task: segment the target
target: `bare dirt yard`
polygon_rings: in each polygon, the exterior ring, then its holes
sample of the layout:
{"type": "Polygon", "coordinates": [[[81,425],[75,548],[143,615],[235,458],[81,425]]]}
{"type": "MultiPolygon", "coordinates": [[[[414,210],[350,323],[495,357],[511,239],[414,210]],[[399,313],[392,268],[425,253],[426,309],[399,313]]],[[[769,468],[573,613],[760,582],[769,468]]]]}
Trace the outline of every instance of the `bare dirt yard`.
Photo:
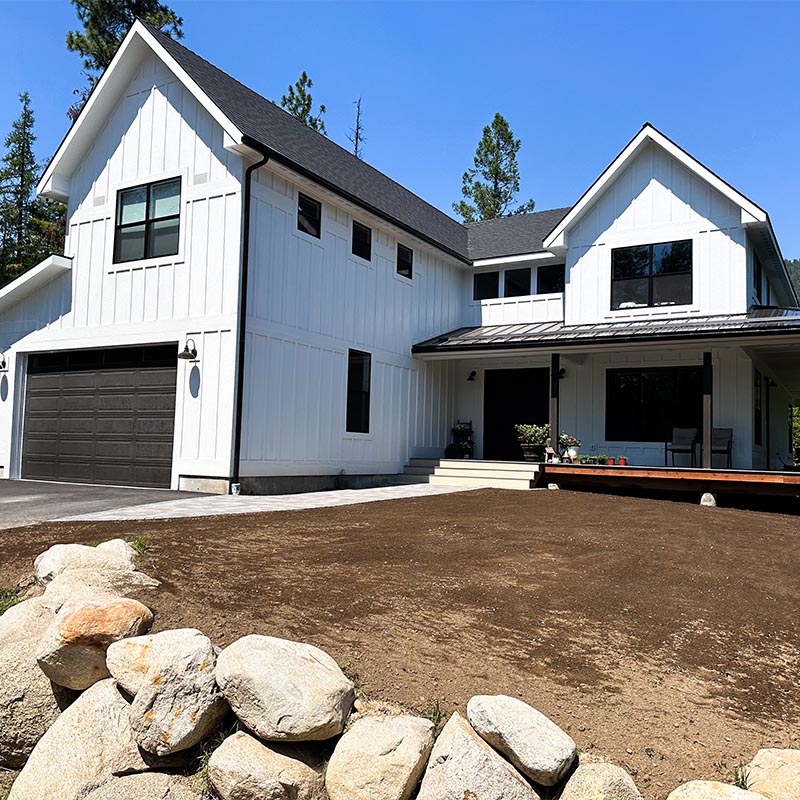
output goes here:
{"type": "Polygon", "coordinates": [[[95,543],[111,537],[146,537],[151,544],[141,567],[163,583],[144,598],[156,612],[156,629],[190,626],[202,629],[221,647],[252,631],[307,641],[323,648],[357,674],[365,694],[427,712],[438,702],[445,718],[476,693],[516,694],[548,715],[572,735],[582,753],[610,758],[628,769],[647,798],[662,798],[681,781],[699,778],[730,779],[737,764],[748,762],[760,747],[800,747],[800,550],[798,517],[631,498],[574,493],[483,490],[458,494],[327,509],[212,518],[122,523],[49,524],[0,532],[0,588],[12,586],[30,570],[31,558],[57,541],[95,543]]]}

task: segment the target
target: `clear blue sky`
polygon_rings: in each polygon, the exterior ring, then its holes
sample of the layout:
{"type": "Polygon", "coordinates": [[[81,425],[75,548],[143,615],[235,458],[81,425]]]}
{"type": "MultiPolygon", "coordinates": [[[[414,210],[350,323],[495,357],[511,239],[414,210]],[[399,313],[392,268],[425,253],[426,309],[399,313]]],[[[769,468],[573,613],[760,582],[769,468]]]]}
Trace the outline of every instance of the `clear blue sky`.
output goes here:
{"type": "MultiPolygon", "coordinates": [[[[364,97],[365,159],[444,211],[460,196],[461,174],[470,164],[482,128],[497,110],[504,114],[521,142],[522,199],[532,196],[540,209],[571,205],[646,120],[653,123],[699,159],[770,212],[785,257],[800,257],[800,2],[483,3],[479,2],[238,2],[234,0],[174,0],[170,4],[184,18],[185,44],[267,97],[277,100],[304,68],[314,80],[314,100],[326,103],[328,135],[345,146],[357,95],[364,97]]],[[[38,156],[47,159],[67,129],[66,109],[72,101],[71,90],[81,84],[79,56],[65,51],[64,36],[78,22],[69,0],[0,0],[0,131],[4,136],[18,112],[17,93],[28,89],[37,116],[38,156]]]]}

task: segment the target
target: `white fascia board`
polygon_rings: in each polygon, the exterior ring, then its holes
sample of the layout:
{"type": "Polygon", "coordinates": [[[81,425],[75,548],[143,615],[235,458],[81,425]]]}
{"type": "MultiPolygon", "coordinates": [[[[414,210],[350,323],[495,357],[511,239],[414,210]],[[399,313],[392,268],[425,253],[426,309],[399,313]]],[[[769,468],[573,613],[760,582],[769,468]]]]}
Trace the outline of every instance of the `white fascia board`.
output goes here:
{"type": "Polygon", "coordinates": [[[14,305],[24,298],[51,281],[64,271],[72,270],[72,259],[62,255],[52,255],[4,287],[0,291],[0,312],[14,305]]]}
{"type": "Polygon", "coordinates": [[[185,85],[207,112],[220,124],[226,136],[226,145],[231,148],[242,140],[242,133],[219,109],[142,24],[137,20],[126,36],[110,64],[91,93],[79,116],[66,135],[47,167],[36,188],[37,194],[60,200],[67,199],[69,181],[79,158],[90,145],[105,123],[108,115],[117,102],[119,93],[133,76],[138,60],[136,51],[144,44],[160,58],[181,83],[185,85]]]}
{"type": "Polygon", "coordinates": [[[534,253],[475,260],[471,263],[473,267],[484,267],[510,265],[533,261],[548,261],[556,259],[559,256],[550,252],[538,252],[534,253]]]}
{"type": "Polygon", "coordinates": [[[742,209],[743,215],[752,222],[764,222],[767,218],[766,212],[727,183],[654,127],[647,123],[587,190],[564,218],[542,243],[547,248],[563,246],[563,235],[582,215],[587,209],[603,192],[647,142],[653,142],[662,148],[672,157],[742,209]]]}

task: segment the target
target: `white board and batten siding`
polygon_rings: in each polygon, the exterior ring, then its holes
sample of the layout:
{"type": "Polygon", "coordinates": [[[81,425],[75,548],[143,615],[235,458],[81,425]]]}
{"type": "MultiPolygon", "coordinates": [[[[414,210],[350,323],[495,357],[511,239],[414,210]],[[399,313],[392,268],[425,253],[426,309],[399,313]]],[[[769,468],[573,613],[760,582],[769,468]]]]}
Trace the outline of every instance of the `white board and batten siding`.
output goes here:
{"type": "Polygon", "coordinates": [[[409,456],[439,455],[447,444],[454,419],[454,367],[448,363],[421,362],[409,356],[413,343],[463,324],[462,291],[468,277],[463,267],[418,241],[312,187],[302,187],[270,168],[260,169],[252,191],[251,251],[242,476],[335,474],[341,469],[350,474],[397,473],[409,456]],[[371,353],[370,434],[345,431],[348,348],[371,353]],[[300,190],[322,201],[322,231],[319,240],[297,230],[297,197],[300,190]],[[352,218],[372,228],[372,261],[351,255],[352,218]],[[413,281],[396,274],[397,241],[413,249],[413,281]]]}
{"type": "MultiPolygon", "coordinates": [[[[241,213],[241,158],[223,147],[223,130],[159,59],[148,53],[71,180],[65,253],[73,258],[72,270],[4,316],[4,327],[16,325],[14,353],[67,349],[92,349],[171,341],[182,347],[187,335],[196,340],[200,363],[179,362],[173,472],[173,487],[180,474],[226,476],[230,470],[241,213]],[[180,246],[176,256],[117,264],[112,263],[117,191],[125,188],[173,177],[181,177],[180,246]]],[[[11,454],[11,416],[2,410],[11,404],[0,399],[0,464],[12,464],[19,456],[11,454]]],[[[14,357],[11,362],[24,371],[24,361],[14,357]]],[[[7,379],[15,383],[14,368],[7,379]]]]}

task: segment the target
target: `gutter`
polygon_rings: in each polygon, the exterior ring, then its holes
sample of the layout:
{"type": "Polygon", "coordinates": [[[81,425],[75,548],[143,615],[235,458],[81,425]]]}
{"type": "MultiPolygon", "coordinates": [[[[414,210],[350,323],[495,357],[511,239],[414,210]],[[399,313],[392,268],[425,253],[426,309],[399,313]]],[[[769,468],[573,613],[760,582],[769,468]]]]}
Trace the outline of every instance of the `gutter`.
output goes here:
{"type": "Polygon", "coordinates": [[[236,351],[236,379],[234,433],[231,476],[231,494],[240,495],[240,467],[242,436],[245,361],[250,243],[251,194],[252,174],[270,160],[271,152],[257,141],[243,135],[241,143],[261,154],[262,158],[246,168],[243,192],[243,203],[242,240],[239,291],[239,314],[236,351]]]}

